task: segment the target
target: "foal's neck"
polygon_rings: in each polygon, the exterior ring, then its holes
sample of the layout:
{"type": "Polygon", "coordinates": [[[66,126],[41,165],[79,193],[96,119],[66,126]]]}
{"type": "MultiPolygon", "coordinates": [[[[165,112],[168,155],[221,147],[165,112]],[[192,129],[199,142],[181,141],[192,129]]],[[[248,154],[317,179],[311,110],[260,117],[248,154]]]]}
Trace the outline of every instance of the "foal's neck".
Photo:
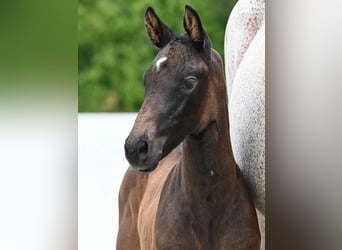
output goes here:
{"type": "Polygon", "coordinates": [[[183,188],[189,193],[199,196],[205,196],[209,193],[220,195],[229,195],[233,192],[236,182],[236,165],[234,160],[230,142],[227,104],[224,101],[218,103],[218,116],[213,121],[209,123],[201,133],[196,135],[188,135],[185,139],[183,143],[182,176],[183,188]]]}

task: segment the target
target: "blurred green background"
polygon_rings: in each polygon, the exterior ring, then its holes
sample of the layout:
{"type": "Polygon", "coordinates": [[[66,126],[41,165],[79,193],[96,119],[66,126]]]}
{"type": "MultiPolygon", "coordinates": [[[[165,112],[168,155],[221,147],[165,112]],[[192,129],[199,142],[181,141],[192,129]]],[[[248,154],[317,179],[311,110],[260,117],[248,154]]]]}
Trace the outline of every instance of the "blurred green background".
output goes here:
{"type": "Polygon", "coordinates": [[[144,12],[148,6],[153,7],[160,18],[172,29],[179,34],[184,32],[182,24],[185,3],[191,5],[199,14],[203,25],[212,41],[214,48],[224,57],[224,35],[227,19],[236,0],[195,1],[189,0],[185,1],[147,0],[136,1],[128,0],[79,0],[78,5],[78,73],[79,77],[78,96],[79,112],[127,112],[138,111],[144,96],[144,90],[141,82],[142,74],[148,67],[158,51],[151,44],[146,34],[144,26],[144,12]]]}

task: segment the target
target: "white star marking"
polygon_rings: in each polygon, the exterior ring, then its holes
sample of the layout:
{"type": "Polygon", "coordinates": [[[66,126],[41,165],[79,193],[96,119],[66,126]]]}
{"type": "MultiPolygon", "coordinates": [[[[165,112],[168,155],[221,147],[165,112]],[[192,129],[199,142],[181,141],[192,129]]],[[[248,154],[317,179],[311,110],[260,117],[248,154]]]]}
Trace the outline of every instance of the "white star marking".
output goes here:
{"type": "Polygon", "coordinates": [[[165,62],[168,58],[165,56],[163,57],[161,57],[161,58],[157,60],[156,65],[157,72],[161,71],[160,70],[160,68],[161,64],[165,62]]]}

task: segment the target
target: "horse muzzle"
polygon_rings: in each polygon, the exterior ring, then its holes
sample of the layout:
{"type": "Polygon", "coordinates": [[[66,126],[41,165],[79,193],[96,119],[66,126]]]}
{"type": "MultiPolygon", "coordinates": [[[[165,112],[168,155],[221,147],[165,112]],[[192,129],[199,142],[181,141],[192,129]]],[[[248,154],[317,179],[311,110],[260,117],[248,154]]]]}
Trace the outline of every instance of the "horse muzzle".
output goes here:
{"type": "Polygon", "coordinates": [[[145,136],[135,136],[131,135],[126,139],[125,146],[125,152],[126,158],[132,167],[140,171],[147,172],[154,170],[157,166],[162,157],[162,145],[157,145],[161,143],[154,141],[150,140],[145,136]]]}

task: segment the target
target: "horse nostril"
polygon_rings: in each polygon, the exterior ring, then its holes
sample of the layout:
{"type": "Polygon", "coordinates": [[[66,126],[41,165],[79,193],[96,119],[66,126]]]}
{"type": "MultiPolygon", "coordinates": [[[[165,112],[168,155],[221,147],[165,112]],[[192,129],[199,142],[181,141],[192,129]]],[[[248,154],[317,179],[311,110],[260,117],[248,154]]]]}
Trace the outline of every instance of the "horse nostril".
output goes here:
{"type": "Polygon", "coordinates": [[[148,149],[148,144],[145,140],[141,140],[138,142],[137,149],[137,154],[139,158],[143,160],[144,159],[147,157],[148,149]]]}

